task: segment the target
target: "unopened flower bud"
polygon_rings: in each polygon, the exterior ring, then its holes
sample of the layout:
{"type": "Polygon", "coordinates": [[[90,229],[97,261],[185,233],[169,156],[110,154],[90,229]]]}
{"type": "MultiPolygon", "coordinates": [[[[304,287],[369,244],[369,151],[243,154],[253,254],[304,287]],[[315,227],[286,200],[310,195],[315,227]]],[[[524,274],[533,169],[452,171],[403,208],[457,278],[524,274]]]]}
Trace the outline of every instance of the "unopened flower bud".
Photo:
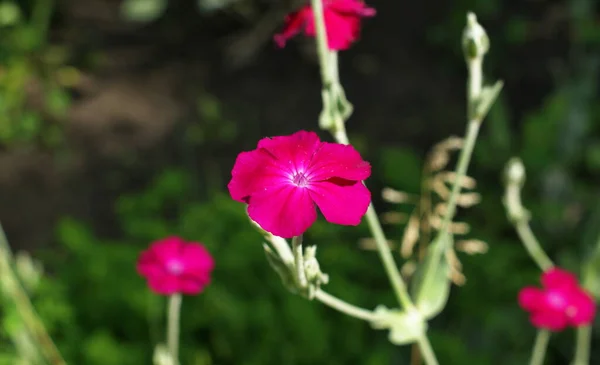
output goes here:
{"type": "Polygon", "coordinates": [[[526,175],[525,172],[525,168],[521,160],[517,158],[511,158],[507,164],[505,170],[505,177],[508,184],[512,184],[520,186],[524,185],[526,175]]]}
{"type": "Polygon", "coordinates": [[[466,59],[482,58],[489,51],[489,39],[484,28],[477,22],[477,18],[475,14],[470,11],[467,15],[467,23],[463,33],[462,43],[463,45],[463,51],[466,59]]]}

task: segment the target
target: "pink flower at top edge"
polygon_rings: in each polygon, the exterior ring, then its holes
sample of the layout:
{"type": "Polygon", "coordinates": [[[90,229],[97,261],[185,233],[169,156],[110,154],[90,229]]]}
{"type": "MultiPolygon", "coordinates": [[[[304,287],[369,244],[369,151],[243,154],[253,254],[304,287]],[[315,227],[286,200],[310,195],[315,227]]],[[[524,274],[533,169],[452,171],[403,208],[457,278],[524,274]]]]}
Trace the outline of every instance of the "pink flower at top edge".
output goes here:
{"type": "MultiPolygon", "coordinates": [[[[335,51],[348,49],[352,43],[358,39],[360,31],[360,22],[362,17],[372,17],[376,13],[375,9],[367,7],[362,1],[356,0],[323,0],[323,10],[329,49],[335,51]]],[[[306,36],[315,37],[316,32],[313,13],[311,5],[309,3],[297,11],[288,15],[285,20],[284,30],[273,38],[279,47],[284,47],[288,40],[303,30],[306,36]]]]}
{"type": "Polygon", "coordinates": [[[258,143],[257,149],[239,154],[232,169],[232,178],[228,185],[229,192],[233,199],[248,204],[248,215],[263,229],[277,236],[289,238],[303,234],[317,218],[315,205],[319,207],[326,220],[334,224],[349,225],[358,225],[370,204],[371,194],[362,182],[370,176],[371,170],[370,164],[364,161],[359,154],[352,146],[333,143],[321,142],[314,132],[300,131],[289,136],[282,136],[262,139],[258,143]]]}
{"type": "Polygon", "coordinates": [[[213,258],[202,244],[193,242],[186,242],[178,237],[172,236],[153,242],[147,250],[142,252],[137,263],[137,270],[139,274],[146,278],[150,289],[158,294],[165,295],[180,293],[191,295],[200,293],[210,282],[210,275],[215,266],[213,258]]]}
{"type": "Polygon", "coordinates": [[[530,321],[535,327],[558,331],[568,326],[576,327],[589,324],[594,320],[596,309],[595,302],[591,295],[581,288],[574,274],[558,268],[552,268],[541,275],[542,288],[526,287],[519,292],[518,300],[521,307],[530,313],[530,321]]]}

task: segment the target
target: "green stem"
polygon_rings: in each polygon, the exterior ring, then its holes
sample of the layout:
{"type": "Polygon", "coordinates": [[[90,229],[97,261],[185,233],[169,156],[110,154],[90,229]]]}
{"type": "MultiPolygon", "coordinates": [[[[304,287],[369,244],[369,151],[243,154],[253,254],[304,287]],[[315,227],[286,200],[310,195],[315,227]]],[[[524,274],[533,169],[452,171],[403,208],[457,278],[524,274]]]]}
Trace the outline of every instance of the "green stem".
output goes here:
{"type": "Polygon", "coordinates": [[[535,237],[528,223],[526,222],[516,222],[515,227],[520,238],[529,254],[539,267],[542,271],[546,271],[554,266],[552,262],[543,250],[541,246],[535,237]]]}
{"type": "Polygon", "coordinates": [[[590,361],[590,356],[591,336],[592,330],[591,325],[587,325],[578,328],[576,335],[576,346],[574,360],[572,365],[589,365],[590,361]]]}
{"type": "Polygon", "coordinates": [[[179,364],[179,357],[178,353],[179,347],[180,318],[182,295],[178,293],[171,295],[168,300],[167,337],[167,344],[169,352],[175,365],[179,364]]]}
{"type": "Polygon", "coordinates": [[[446,213],[445,213],[440,230],[442,233],[447,231],[454,217],[456,210],[456,203],[462,187],[461,181],[466,174],[477,138],[482,120],[475,116],[475,110],[479,102],[483,86],[483,73],[482,68],[483,60],[483,56],[472,58],[467,60],[468,75],[467,88],[467,108],[469,113],[467,130],[464,145],[460,153],[459,158],[455,172],[456,177],[448,201],[446,213]]]}
{"type": "Polygon", "coordinates": [[[315,24],[316,34],[317,53],[319,59],[322,81],[324,88],[329,89],[334,81],[331,71],[332,69],[330,65],[331,61],[330,57],[330,53],[328,45],[326,29],[324,19],[323,5],[322,0],[311,0],[311,5],[313,12],[315,24]]]}
{"type": "Polygon", "coordinates": [[[403,280],[396,264],[394,260],[376,212],[372,203],[371,203],[368,208],[367,212],[365,216],[369,227],[374,238],[376,246],[385,270],[398,300],[402,305],[404,309],[409,310],[414,309],[414,305],[408,293],[407,288],[403,280]]]}
{"type": "Polygon", "coordinates": [[[508,212],[509,217],[513,223],[520,239],[530,256],[543,272],[549,269],[555,265],[544,251],[532,231],[529,224],[529,214],[522,205],[521,198],[520,187],[518,181],[513,181],[509,180],[506,188],[504,202],[508,212]]]}
{"type": "Polygon", "coordinates": [[[304,264],[304,255],[302,242],[303,240],[303,235],[292,237],[292,250],[294,257],[295,266],[296,272],[296,281],[299,287],[300,288],[304,288],[308,285],[306,275],[304,264]]]}
{"type": "Polygon", "coordinates": [[[468,124],[464,145],[461,151],[455,173],[456,177],[448,200],[447,207],[441,226],[440,232],[447,232],[456,212],[456,203],[462,187],[461,181],[466,175],[466,174],[477,138],[481,122],[477,120],[470,120],[468,124]]]}
{"type": "Polygon", "coordinates": [[[428,339],[424,334],[423,336],[419,337],[417,344],[418,344],[422,357],[426,364],[431,365],[438,365],[438,362],[434,353],[431,345],[428,339]]]}
{"type": "Polygon", "coordinates": [[[46,330],[42,321],[36,312],[29,298],[12,266],[13,256],[4,231],[0,224],[0,275],[6,283],[7,294],[14,302],[17,310],[25,326],[48,363],[54,365],[67,365],[46,330]]]}
{"type": "Polygon", "coordinates": [[[537,334],[529,365],[543,365],[544,359],[550,336],[550,330],[539,329],[537,334]]]}
{"type": "Polygon", "coordinates": [[[371,322],[375,321],[377,318],[375,314],[371,311],[352,305],[342,300],[327,293],[320,289],[317,289],[314,298],[318,300],[324,304],[340,312],[355,318],[371,322]]]}
{"type": "MultiPolygon", "coordinates": [[[[373,236],[376,243],[377,249],[388,277],[398,300],[405,310],[414,310],[415,307],[408,293],[407,288],[401,276],[393,257],[375,210],[371,202],[366,213],[366,219],[373,236]]],[[[328,91],[331,98],[331,92],[337,92],[336,87],[340,90],[338,96],[341,95],[342,88],[339,82],[339,76],[337,67],[337,53],[329,51],[323,11],[323,5],[322,0],[311,0],[311,4],[313,12],[316,31],[317,52],[319,57],[322,80],[324,97],[326,97],[328,91]],[[335,61],[335,65],[331,64],[335,61]]],[[[332,109],[336,112],[334,127],[330,129],[336,141],[342,144],[350,144],[345,127],[344,118],[341,114],[337,106],[332,109]]],[[[426,336],[422,336],[419,340],[420,347],[424,348],[427,353],[426,362],[429,365],[438,365],[437,361],[426,336]]]]}

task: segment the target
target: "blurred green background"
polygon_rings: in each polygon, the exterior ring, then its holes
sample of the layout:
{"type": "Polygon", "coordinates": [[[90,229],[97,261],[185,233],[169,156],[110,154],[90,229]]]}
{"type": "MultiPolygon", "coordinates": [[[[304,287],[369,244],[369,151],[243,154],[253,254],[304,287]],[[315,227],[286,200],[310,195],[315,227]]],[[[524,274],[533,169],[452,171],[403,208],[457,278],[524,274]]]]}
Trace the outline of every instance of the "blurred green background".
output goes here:
{"type": "MultiPolygon", "coordinates": [[[[42,278],[24,270],[35,305],[69,364],[102,365],[150,364],[154,346],[164,336],[164,299],[152,295],[134,269],[137,256],[151,241],[173,233],[205,244],[218,262],[211,286],[200,296],[183,300],[182,363],[194,365],[409,364],[410,348],[390,345],[384,332],[288,293],[265,261],[260,235],[249,224],[242,205],[230,200],[225,189],[236,153],[252,148],[262,136],[287,134],[300,129],[316,130],[320,106],[320,79],[311,42],[300,38],[279,51],[270,40],[292,3],[264,0],[1,0],[0,7],[0,216],[14,251],[27,251],[44,265],[42,278]]],[[[341,79],[356,111],[348,123],[350,139],[375,168],[368,183],[379,211],[409,211],[410,207],[390,205],[379,199],[384,186],[419,194],[423,157],[434,144],[449,136],[464,134],[465,67],[459,42],[467,10],[475,11],[493,43],[484,67],[489,80],[503,79],[507,86],[483,126],[470,171],[483,202],[458,216],[472,226],[467,237],[487,241],[490,250],[484,255],[460,255],[467,280],[464,286],[453,288],[447,310],[432,321],[429,333],[442,364],[526,364],[535,334],[516,302],[517,291],[525,285],[537,285],[539,272],[522,247],[507,219],[502,204],[502,169],[510,156],[521,156],[528,170],[523,202],[532,211],[534,230],[552,258],[563,266],[578,273],[581,260],[590,254],[600,234],[600,104],[598,100],[600,25],[594,0],[536,1],[462,0],[446,3],[430,0],[407,2],[372,0],[378,16],[365,21],[361,41],[341,56],[341,79]]],[[[332,279],[326,290],[355,304],[372,309],[380,303],[393,307],[394,299],[376,253],[359,248],[358,240],[369,235],[367,227],[334,227],[321,220],[310,229],[305,240],[318,243],[321,267],[332,279]]],[[[13,340],[21,327],[9,302],[4,300],[0,364],[15,364],[13,340]]],[[[570,362],[574,341],[573,330],[553,336],[546,364],[562,365],[570,362]]],[[[400,240],[403,225],[385,226],[392,240],[400,240]]],[[[595,336],[591,364],[600,363],[600,337],[595,336]]]]}

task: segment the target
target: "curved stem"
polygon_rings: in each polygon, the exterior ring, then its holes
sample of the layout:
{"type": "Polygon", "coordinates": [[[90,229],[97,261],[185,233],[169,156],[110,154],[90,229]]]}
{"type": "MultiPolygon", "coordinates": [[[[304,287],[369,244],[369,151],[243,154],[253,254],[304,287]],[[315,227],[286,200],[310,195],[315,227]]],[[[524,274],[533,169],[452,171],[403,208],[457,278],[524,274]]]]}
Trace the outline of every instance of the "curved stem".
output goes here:
{"type": "Polygon", "coordinates": [[[374,238],[376,246],[385,270],[398,300],[406,310],[414,309],[414,305],[408,293],[407,288],[403,280],[393,257],[375,210],[373,205],[371,202],[365,216],[369,227],[374,238]]]}
{"type": "Polygon", "coordinates": [[[0,275],[6,283],[7,294],[14,302],[17,310],[27,330],[31,335],[46,360],[53,365],[66,365],[65,361],[47,332],[42,321],[36,312],[30,299],[18,278],[12,266],[13,256],[4,231],[0,224],[0,275]]]}
{"type": "Polygon", "coordinates": [[[541,247],[539,243],[535,237],[528,223],[524,222],[515,222],[515,228],[520,238],[529,254],[536,263],[544,272],[554,266],[552,262],[548,257],[541,247]]]}
{"type": "Polygon", "coordinates": [[[578,328],[576,335],[576,348],[575,353],[574,360],[572,365],[589,365],[590,361],[590,356],[591,336],[592,330],[590,325],[586,325],[578,328]]]}
{"type": "Polygon", "coordinates": [[[371,322],[377,319],[376,315],[371,311],[352,305],[338,298],[331,295],[320,289],[317,289],[314,298],[318,300],[324,304],[340,312],[355,318],[371,322]]]}
{"type": "Polygon", "coordinates": [[[418,344],[420,352],[426,364],[431,365],[438,365],[438,362],[436,358],[431,345],[428,339],[424,334],[423,336],[419,337],[417,344],[418,344]]]}
{"type": "Polygon", "coordinates": [[[543,365],[544,359],[550,336],[550,330],[539,329],[537,334],[529,365],[543,365]]]}
{"type": "Polygon", "coordinates": [[[167,343],[168,349],[173,361],[175,365],[179,364],[179,359],[178,355],[179,345],[180,319],[181,304],[182,300],[182,295],[178,293],[173,294],[169,297],[168,304],[167,343]]]}
{"type": "Polygon", "coordinates": [[[521,200],[520,187],[517,182],[513,182],[509,180],[508,184],[506,188],[504,201],[510,218],[514,225],[518,235],[530,256],[544,272],[555,265],[553,263],[544,251],[532,231],[529,224],[529,214],[522,205],[521,200]]]}

